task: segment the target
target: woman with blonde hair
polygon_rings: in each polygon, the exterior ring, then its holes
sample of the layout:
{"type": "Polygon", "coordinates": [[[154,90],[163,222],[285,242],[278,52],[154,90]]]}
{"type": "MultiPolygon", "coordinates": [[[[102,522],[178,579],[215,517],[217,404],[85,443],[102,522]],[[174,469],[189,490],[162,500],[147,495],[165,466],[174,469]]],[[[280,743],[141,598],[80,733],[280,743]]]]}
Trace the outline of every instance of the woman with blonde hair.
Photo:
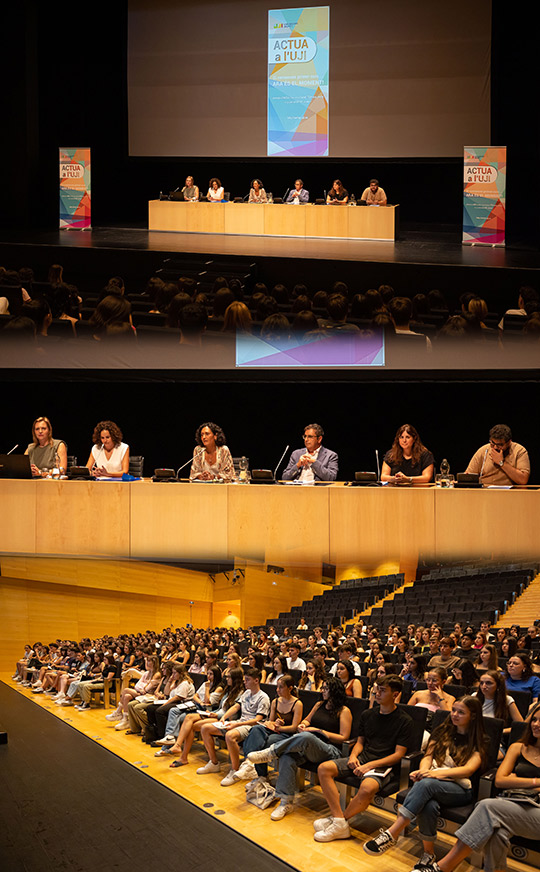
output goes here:
{"type": "Polygon", "coordinates": [[[252,323],[251,315],[248,308],[245,303],[238,301],[231,302],[225,311],[222,332],[238,332],[251,333],[252,323]]]}
{"type": "Polygon", "coordinates": [[[67,468],[67,445],[62,439],[53,439],[51,422],[47,417],[43,416],[35,419],[32,425],[32,442],[28,446],[25,452],[29,457],[33,476],[39,476],[42,469],[67,468]]]}

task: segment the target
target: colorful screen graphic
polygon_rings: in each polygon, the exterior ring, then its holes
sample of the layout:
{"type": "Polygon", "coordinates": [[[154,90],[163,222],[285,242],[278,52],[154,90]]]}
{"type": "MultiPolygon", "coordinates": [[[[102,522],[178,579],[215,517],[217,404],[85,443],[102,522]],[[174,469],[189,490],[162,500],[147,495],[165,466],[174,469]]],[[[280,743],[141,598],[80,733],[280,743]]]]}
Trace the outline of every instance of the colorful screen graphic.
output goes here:
{"type": "Polygon", "coordinates": [[[91,148],[59,148],[59,225],[61,229],[91,229],[91,148]]]}
{"type": "Polygon", "coordinates": [[[236,338],[236,367],[275,367],[284,368],[301,367],[328,368],[385,366],[384,337],[382,331],[371,335],[363,335],[359,333],[344,333],[331,336],[322,334],[311,337],[297,338],[293,337],[266,339],[246,334],[238,334],[236,338]]]}
{"type": "Polygon", "coordinates": [[[268,133],[267,156],[328,156],[329,149],[329,6],[292,9],[268,10],[268,133]]]}
{"type": "Polygon", "coordinates": [[[506,164],[506,147],[490,147],[464,148],[464,194],[463,217],[463,243],[479,243],[501,246],[505,244],[506,164]]]}

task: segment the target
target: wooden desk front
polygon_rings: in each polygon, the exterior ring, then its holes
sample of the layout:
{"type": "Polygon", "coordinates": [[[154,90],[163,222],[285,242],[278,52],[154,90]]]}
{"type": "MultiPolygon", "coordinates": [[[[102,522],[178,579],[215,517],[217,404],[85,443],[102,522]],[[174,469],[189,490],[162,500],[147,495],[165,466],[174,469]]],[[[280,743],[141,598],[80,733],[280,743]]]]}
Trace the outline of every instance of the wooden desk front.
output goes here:
{"type": "Polygon", "coordinates": [[[323,487],[218,485],[90,482],[24,481],[0,480],[0,503],[3,509],[0,531],[0,553],[76,555],[174,559],[231,559],[242,557],[275,564],[298,565],[333,563],[340,567],[353,563],[389,560],[413,561],[420,554],[434,560],[492,557],[503,560],[519,557],[538,557],[537,530],[540,511],[540,492],[530,489],[508,491],[398,488],[346,488],[339,484],[323,487]]]}
{"type": "Polygon", "coordinates": [[[183,202],[152,200],[149,204],[149,231],[162,231],[243,235],[256,235],[323,238],[364,239],[394,241],[398,211],[398,206],[377,207],[317,206],[311,204],[300,206],[280,204],[268,204],[183,202]]]}

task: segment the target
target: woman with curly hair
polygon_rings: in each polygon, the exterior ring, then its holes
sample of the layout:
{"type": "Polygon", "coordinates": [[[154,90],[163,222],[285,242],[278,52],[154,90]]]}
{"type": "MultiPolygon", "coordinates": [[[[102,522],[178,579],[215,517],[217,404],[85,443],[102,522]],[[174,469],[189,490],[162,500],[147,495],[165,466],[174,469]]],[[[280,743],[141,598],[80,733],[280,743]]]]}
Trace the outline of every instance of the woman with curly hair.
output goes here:
{"type": "Polygon", "coordinates": [[[416,429],[412,425],[406,424],[398,428],[392,447],[385,455],[382,466],[381,475],[381,480],[393,483],[404,483],[408,479],[410,484],[425,484],[432,481],[434,469],[434,456],[423,444],[416,429]]]}
{"type": "Polygon", "coordinates": [[[112,421],[101,421],[95,426],[92,438],[94,444],[86,465],[91,470],[94,477],[120,478],[129,471],[129,445],[123,442],[123,434],[117,424],[112,421]]]}
{"type": "Polygon", "coordinates": [[[236,477],[232,457],[230,451],[226,445],[225,435],[221,427],[212,422],[207,422],[200,425],[195,434],[197,445],[194,452],[190,473],[190,481],[223,481],[227,482],[234,481],[236,477]]]}

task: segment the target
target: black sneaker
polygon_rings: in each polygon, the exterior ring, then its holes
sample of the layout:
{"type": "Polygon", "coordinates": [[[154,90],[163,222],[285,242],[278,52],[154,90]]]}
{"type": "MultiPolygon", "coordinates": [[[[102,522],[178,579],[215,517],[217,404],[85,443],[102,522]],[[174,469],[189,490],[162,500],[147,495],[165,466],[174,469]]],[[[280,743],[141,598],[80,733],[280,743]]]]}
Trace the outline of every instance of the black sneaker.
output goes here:
{"type": "Polygon", "coordinates": [[[381,829],[378,836],[366,842],[363,847],[365,852],[371,855],[378,856],[383,854],[387,850],[395,845],[396,841],[388,830],[381,829]]]}

